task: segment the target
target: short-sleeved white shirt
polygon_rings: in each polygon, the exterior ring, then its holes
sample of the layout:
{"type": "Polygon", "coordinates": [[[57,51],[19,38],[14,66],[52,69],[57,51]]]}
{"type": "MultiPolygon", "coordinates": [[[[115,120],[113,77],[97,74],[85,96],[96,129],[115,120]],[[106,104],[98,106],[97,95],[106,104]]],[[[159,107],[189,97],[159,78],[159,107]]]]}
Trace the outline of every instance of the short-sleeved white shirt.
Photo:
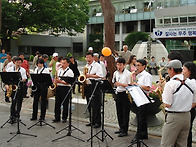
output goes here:
{"type": "Polygon", "coordinates": [[[6,72],[10,67],[14,67],[15,65],[12,61],[7,64],[5,70],[6,68],[6,72]]]}
{"type": "MultiPolygon", "coordinates": [[[[150,74],[145,70],[143,71],[137,75],[137,79],[138,79],[137,83],[140,85],[147,86],[151,87],[152,85],[152,75],[150,74]]],[[[147,93],[148,93],[148,91],[144,91],[147,93]]]]}
{"type": "Polygon", "coordinates": [[[164,103],[172,106],[168,108],[164,108],[169,111],[185,112],[190,111],[191,107],[192,107],[192,103],[196,103],[196,84],[195,80],[186,79],[185,83],[193,90],[194,94],[184,85],[181,87],[179,91],[174,94],[174,93],[176,90],[181,84],[181,82],[177,80],[174,80],[174,78],[178,78],[181,80],[183,80],[183,75],[181,74],[180,74],[173,76],[170,80],[170,81],[165,84],[165,87],[162,96],[163,100],[163,104],[164,103]]]}
{"type": "MultiPolygon", "coordinates": [[[[22,79],[27,79],[26,72],[26,71],[22,66],[21,68],[20,66],[19,71],[21,74],[22,79]]],[[[9,68],[8,67],[7,72],[18,72],[15,70],[15,66],[13,66],[9,68]]]]}
{"type": "MultiPolygon", "coordinates": [[[[60,68],[57,72],[57,76],[60,77],[58,76],[69,77],[74,77],[74,74],[72,70],[68,67],[67,68],[63,70],[63,68],[60,68]]],[[[65,85],[60,83],[57,83],[58,86],[72,86],[69,84],[70,85],[65,85]]]]}
{"type": "Polygon", "coordinates": [[[86,66],[88,69],[88,74],[96,75],[100,78],[87,78],[90,79],[99,80],[103,77],[103,73],[102,68],[100,64],[94,61],[89,65],[88,63],[86,66]]]}
{"type": "Polygon", "coordinates": [[[49,74],[49,70],[48,69],[43,67],[42,67],[40,70],[37,66],[34,72],[35,74],[46,73],[44,74],[49,74]]]}
{"type": "MultiPolygon", "coordinates": [[[[126,84],[130,84],[131,80],[131,72],[126,69],[123,69],[125,70],[121,73],[118,71],[116,71],[114,72],[112,81],[113,83],[118,82],[126,84]]],[[[122,92],[126,91],[125,87],[119,86],[118,85],[116,91],[118,92],[122,92]]]]}

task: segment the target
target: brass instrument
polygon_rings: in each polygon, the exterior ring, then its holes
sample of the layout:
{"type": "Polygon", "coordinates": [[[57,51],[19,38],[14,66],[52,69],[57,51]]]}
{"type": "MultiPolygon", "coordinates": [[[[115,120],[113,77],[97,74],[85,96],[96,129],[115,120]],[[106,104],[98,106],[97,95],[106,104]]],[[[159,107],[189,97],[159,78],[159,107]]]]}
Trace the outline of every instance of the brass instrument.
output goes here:
{"type": "MultiPolygon", "coordinates": [[[[54,83],[50,86],[49,87],[50,90],[55,91],[57,86],[57,83],[53,82],[54,83]]],[[[55,80],[58,78],[57,75],[58,70],[56,70],[55,75],[55,80]]]]}
{"type": "Polygon", "coordinates": [[[83,84],[81,85],[82,87],[81,88],[82,98],[85,99],[85,95],[86,85],[86,76],[85,76],[88,72],[88,68],[86,67],[84,67],[83,75],[81,75],[78,77],[78,81],[83,84]]]}
{"type": "MultiPolygon", "coordinates": [[[[133,83],[133,73],[134,75],[136,71],[132,71],[134,72],[131,72],[130,76],[131,78],[131,83],[133,83]]],[[[133,103],[132,98],[128,91],[127,90],[128,97],[130,102],[133,103]]]]}
{"type": "Polygon", "coordinates": [[[12,92],[17,90],[18,87],[15,85],[9,85],[9,88],[7,92],[6,97],[10,98],[12,94],[12,92]]]}
{"type": "MultiPolygon", "coordinates": [[[[158,87],[156,88],[155,92],[158,92],[158,96],[161,102],[162,102],[162,93],[163,93],[164,85],[162,83],[158,85],[160,85],[160,88],[158,87]],[[160,89],[161,88],[161,89],[160,89]]],[[[164,69],[164,67],[161,68],[158,70],[158,74],[159,74],[159,79],[161,82],[163,82],[163,77],[162,77],[162,73],[161,72],[164,69]]],[[[164,114],[166,114],[166,112],[165,112],[165,106],[163,105],[163,103],[159,107],[163,111],[164,114]]]]}

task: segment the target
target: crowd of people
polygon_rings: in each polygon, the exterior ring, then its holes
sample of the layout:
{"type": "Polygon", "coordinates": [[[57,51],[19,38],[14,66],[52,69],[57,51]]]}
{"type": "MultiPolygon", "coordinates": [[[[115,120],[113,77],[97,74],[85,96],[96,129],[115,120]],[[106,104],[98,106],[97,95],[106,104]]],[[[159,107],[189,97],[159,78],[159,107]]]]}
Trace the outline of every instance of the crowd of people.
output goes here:
{"type": "MultiPolygon", "coordinates": [[[[170,52],[168,56],[168,62],[165,61],[165,57],[162,57],[161,61],[157,64],[153,55],[149,62],[145,58],[139,59],[128,50],[128,46],[124,44],[123,49],[124,50],[119,52],[115,51],[116,71],[113,73],[112,82],[115,87],[115,95],[116,111],[119,128],[115,133],[119,137],[123,137],[128,135],[130,107],[131,107],[129,97],[126,91],[126,87],[133,86],[137,86],[141,88],[143,93],[147,96],[152,86],[152,75],[151,71],[154,70],[156,75],[158,74],[157,70],[160,68],[165,68],[165,70],[168,75],[167,81],[164,79],[160,79],[159,83],[164,88],[162,96],[162,101],[165,107],[166,114],[164,126],[162,132],[161,147],[178,146],[186,146],[190,147],[192,142],[192,124],[195,117],[196,95],[196,79],[195,74],[196,68],[193,62],[187,62],[182,65],[182,56],[177,52],[170,52]]],[[[69,77],[77,81],[80,74],[77,63],[73,56],[69,58],[63,57],[57,53],[53,53],[52,58],[49,64],[51,71],[47,70],[47,65],[48,55],[44,54],[42,55],[37,51],[33,63],[34,74],[50,74],[50,71],[56,87],[55,104],[53,124],[54,123],[60,122],[62,117],[62,123],[66,123],[68,116],[68,103],[72,96],[70,92],[65,102],[64,99],[68,92],[72,84],[63,80],[60,77],[69,77]],[[61,104],[63,101],[63,111],[61,116],[61,104]]],[[[88,104],[90,102],[88,109],[90,114],[89,123],[85,126],[91,126],[94,128],[100,128],[102,123],[101,120],[101,112],[102,98],[104,98],[104,94],[102,89],[101,80],[106,80],[108,77],[107,61],[105,60],[103,55],[93,52],[93,48],[91,46],[86,55],[86,67],[88,70],[85,74],[85,82],[86,88],[84,93],[88,104]]],[[[18,57],[12,57],[10,53],[5,54],[5,50],[2,50],[0,57],[0,61],[2,63],[2,71],[7,72],[20,72],[22,77],[21,88],[14,99],[14,91],[11,96],[12,100],[10,116],[12,123],[15,123],[15,118],[19,116],[22,104],[22,99],[29,96],[26,94],[28,78],[30,78],[29,64],[24,58],[24,54],[20,53],[18,57]]],[[[131,143],[133,144],[138,142],[138,140],[148,139],[147,122],[148,103],[138,107],[136,115],[137,119],[137,132],[131,143]]],[[[37,120],[38,104],[39,99],[41,95],[41,110],[40,121],[45,119],[47,95],[49,85],[45,84],[41,85],[36,85],[37,89],[34,94],[33,111],[31,121],[37,120]]],[[[78,92],[80,92],[80,87],[81,83],[77,82],[78,86],[78,92]]],[[[75,93],[75,86],[74,84],[72,92],[75,93]]],[[[9,97],[4,99],[9,103],[9,97]]],[[[7,91],[9,91],[9,87],[7,84],[7,91]]]]}

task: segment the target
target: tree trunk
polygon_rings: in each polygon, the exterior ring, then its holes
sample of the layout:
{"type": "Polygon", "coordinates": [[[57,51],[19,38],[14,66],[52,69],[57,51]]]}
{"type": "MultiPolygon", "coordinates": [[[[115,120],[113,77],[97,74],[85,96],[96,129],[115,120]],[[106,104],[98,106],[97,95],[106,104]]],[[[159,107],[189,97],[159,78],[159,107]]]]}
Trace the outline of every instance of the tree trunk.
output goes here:
{"type": "MultiPolygon", "coordinates": [[[[105,38],[104,43],[104,47],[109,47],[112,51],[112,53],[114,53],[115,37],[115,9],[111,1],[112,0],[99,0],[102,8],[104,19],[104,34],[105,38]]],[[[108,56],[110,57],[106,57],[107,65],[107,67],[109,71],[111,74],[110,81],[116,68],[115,64],[115,60],[113,56],[108,56]]]]}

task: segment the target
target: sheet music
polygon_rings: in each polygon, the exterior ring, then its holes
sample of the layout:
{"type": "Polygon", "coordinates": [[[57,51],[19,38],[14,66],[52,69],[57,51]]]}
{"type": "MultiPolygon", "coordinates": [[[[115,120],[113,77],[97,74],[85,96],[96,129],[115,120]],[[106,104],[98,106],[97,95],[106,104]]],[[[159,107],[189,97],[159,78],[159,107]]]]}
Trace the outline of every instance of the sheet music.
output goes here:
{"type": "Polygon", "coordinates": [[[139,86],[133,85],[135,86],[130,86],[126,87],[127,90],[133,99],[135,103],[137,106],[138,107],[139,107],[143,105],[150,103],[149,99],[147,97],[139,86]]]}

